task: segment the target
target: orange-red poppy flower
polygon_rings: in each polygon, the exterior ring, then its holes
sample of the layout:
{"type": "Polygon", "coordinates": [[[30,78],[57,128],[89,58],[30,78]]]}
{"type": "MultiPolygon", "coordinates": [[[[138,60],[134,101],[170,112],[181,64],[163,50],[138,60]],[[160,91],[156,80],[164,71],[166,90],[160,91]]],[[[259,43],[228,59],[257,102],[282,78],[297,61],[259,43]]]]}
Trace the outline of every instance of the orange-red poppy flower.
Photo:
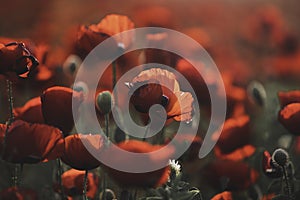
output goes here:
{"type": "Polygon", "coordinates": [[[214,196],[211,200],[233,200],[232,193],[227,191],[220,193],[214,196]]]}
{"type": "Polygon", "coordinates": [[[223,129],[219,138],[218,137],[217,133],[212,136],[213,140],[218,138],[217,143],[217,147],[219,152],[223,154],[227,154],[235,150],[240,147],[244,146],[250,142],[250,130],[249,132],[250,127],[249,126],[250,120],[249,116],[245,115],[239,117],[227,119],[224,124],[223,129]]]}
{"type": "MultiPolygon", "coordinates": [[[[105,169],[109,175],[111,177],[119,184],[123,186],[149,187],[157,187],[162,185],[167,182],[170,172],[170,167],[168,166],[162,168],[154,171],[142,173],[132,173],[121,171],[105,166],[105,169]]],[[[134,140],[127,140],[129,141],[122,142],[117,145],[120,148],[126,151],[136,153],[147,153],[156,151],[164,146],[152,145],[146,142],[134,140]]],[[[120,158],[117,152],[108,148],[104,153],[107,155],[108,159],[113,159],[114,164],[119,165],[123,165],[125,162],[130,163],[134,162],[126,157],[120,158]]],[[[161,155],[160,158],[154,158],[149,155],[149,161],[148,159],[149,164],[153,163],[153,164],[162,162],[166,159],[171,158],[174,152],[174,149],[170,147],[166,152],[166,155],[161,155]]]]}
{"type": "Polygon", "coordinates": [[[96,168],[100,165],[99,161],[91,154],[85,145],[88,145],[89,148],[92,148],[98,151],[103,147],[103,138],[99,135],[92,135],[72,134],[74,135],[70,135],[65,138],[65,150],[61,158],[62,161],[73,168],[79,170],[90,170],[96,168]],[[85,143],[84,145],[83,143],[83,139],[85,143]]]}
{"type": "Polygon", "coordinates": [[[291,133],[295,135],[300,135],[300,126],[299,122],[300,118],[300,103],[292,103],[290,104],[289,104],[279,111],[278,115],[278,119],[281,124],[291,133]]]}
{"type": "MultiPolygon", "coordinates": [[[[79,56],[83,59],[99,44],[109,37],[121,32],[134,28],[134,24],[127,16],[112,14],[108,15],[97,24],[93,24],[89,26],[81,26],[78,31],[77,37],[75,42],[73,45],[73,49],[71,53],[74,53],[79,56]]],[[[108,52],[104,52],[109,56],[112,53],[117,51],[119,47],[126,49],[132,42],[134,35],[129,35],[126,37],[122,37],[118,36],[113,40],[111,44],[108,44],[109,48],[107,48],[108,52]]]]}
{"type": "Polygon", "coordinates": [[[215,154],[217,158],[221,159],[237,161],[241,161],[251,156],[255,153],[256,149],[254,146],[250,145],[246,145],[242,147],[237,149],[232,152],[228,154],[222,154],[222,153],[218,147],[216,146],[214,149],[215,154]]]}
{"type": "Polygon", "coordinates": [[[278,93],[279,102],[281,107],[282,108],[283,108],[289,104],[294,103],[300,103],[300,90],[293,90],[295,91],[279,92],[278,93]]]}
{"type": "Polygon", "coordinates": [[[177,121],[190,121],[192,118],[193,104],[192,106],[194,100],[191,94],[192,93],[180,91],[180,87],[178,83],[174,74],[166,70],[158,68],[154,68],[147,70],[143,71],[137,76],[128,85],[132,91],[129,92],[132,94],[131,101],[137,110],[141,112],[147,112],[151,105],[158,104],[164,106],[167,113],[167,119],[173,119],[177,121]],[[156,83],[148,83],[153,80],[156,83]],[[140,86],[145,83],[146,85],[140,86]]]}
{"type": "Polygon", "coordinates": [[[38,200],[38,194],[34,191],[30,189],[21,188],[15,187],[11,187],[6,189],[5,189],[0,192],[0,199],[3,200],[38,200]]]}
{"type": "Polygon", "coordinates": [[[42,107],[42,111],[44,118],[46,124],[54,126],[62,130],[64,135],[67,135],[72,129],[74,125],[74,121],[72,109],[72,102],[75,106],[76,104],[75,108],[79,107],[79,106],[83,100],[83,93],[81,92],[74,91],[70,88],[57,86],[46,89],[41,96],[42,107]]]}
{"type": "Polygon", "coordinates": [[[5,136],[5,141],[2,159],[14,163],[33,163],[44,162],[58,158],[62,155],[64,148],[64,141],[63,136],[60,130],[56,128],[47,125],[41,124],[31,124],[21,120],[16,120],[9,126],[9,130],[5,136]]]}
{"type": "Polygon", "coordinates": [[[41,101],[40,97],[35,97],[26,102],[24,106],[16,108],[13,109],[14,114],[16,119],[20,119],[31,123],[44,123],[44,118],[42,112],[42,108],[41,101]]]}
{"type": "Polygon", "coordinates": [[[25,44],[23,43],[12,42],[5,45],[0,43],[0,74],[5,75],[9,75],[10,73],[14,73],[18,76],[23,77],[27,77],[27,75],[33,71],[37,66],[39,64],[37,60],[25,46],[25,44]]]}
{"type": "MultiPolygon", "coordinates": [[[[85,171],[75,170],[76,169],[71,169],[61,174],[62,185],[64,189],[65,194],[68,196],[72,197],[76,196],[81,195],[83,194],[84,182],[85,171]]],[[[87,192],[86,194],[88,198],[94,199],[97,193],[98,185],[99,182],[98,177],[94,174],[89,172],[87,178],[87,192]]]]}
{"type": "MultiPolygon", "coordinates": [[[[78,55],[81,59],[83,59],[99,44],[110,37],[109,35],[100,32],[94,28],[91,28],[92,24],[91,26],[80,26],[78,30],[77,36],[72,48],[71,53],[78,55]]],[[[113,43],[109,45],[112,49],[109,49],[109,53],[117,50],[117,42],[116,44],[114,40],[113,43]]]]}
{"type": "MultiPolygon", "coordinates": [[[[112,36],[118,33],[132,29],[136,28],[134,24],[127,16],[114,14],[110,14],[101,20],[99,24],[95,25],[92,26],[91,29],[95,29],[102,33],[104,33],[110,36],[112,36]]],[[[134,34],[129,34],[131,35],[121,36],[116,36],[116,41],[119,47],[126,49],[129,47],[134,39],[134,34]]]]}
{"type": "Polygon", "coordinates": [[[259,175],[257,171],[253,169],[245,163],[243,162],[227,160],[216,160],[209,164],[207,168],[208,172],[207,171],[208,181],[209,181],[213,182],[211,183],[217,186],[220,182],[221,178],[228,178],[228,183],[226,189],[231,191],[238,190],[244,190],[246,189],[257,181],[259,175]]]}

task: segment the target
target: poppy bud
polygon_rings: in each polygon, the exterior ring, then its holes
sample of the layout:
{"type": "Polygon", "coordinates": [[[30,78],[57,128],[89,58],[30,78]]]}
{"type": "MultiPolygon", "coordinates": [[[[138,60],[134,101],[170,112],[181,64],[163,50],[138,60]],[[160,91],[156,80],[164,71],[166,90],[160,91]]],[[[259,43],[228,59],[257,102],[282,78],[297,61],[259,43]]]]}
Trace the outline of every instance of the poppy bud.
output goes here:
{"type": "Polygon", "coordinates": [[[96,106],[99,111],[103,114],[105,115],[106,114],[110,113],[112,106],[112,96],[110,92],[108,91],[104,91],[100,93],[99,93],[96,98],[96,106]]]}
{"type": "Polygon", "coordinates": [[[272,155],[272,161],[275,166],[277,165],[278,166],[284,167],[288,165],[289,161],[289,155],[284,149],[278,148],[280,149],[276,149],[272,155]]]}

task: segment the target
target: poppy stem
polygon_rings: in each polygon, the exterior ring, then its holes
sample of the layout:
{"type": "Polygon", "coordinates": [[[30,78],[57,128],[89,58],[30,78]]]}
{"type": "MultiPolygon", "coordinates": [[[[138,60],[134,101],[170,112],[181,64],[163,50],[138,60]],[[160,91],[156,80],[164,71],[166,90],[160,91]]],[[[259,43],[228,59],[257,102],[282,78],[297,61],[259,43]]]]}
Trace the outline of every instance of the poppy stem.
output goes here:
{"type": "Polygon", "coordinates": [[[109,114],[105,114],[104,119],[105,117],[105,132],[107,139],[106,145],[107,143],[108,145],[110,140],[109,127],[109,114]]]}
{"type": "Polygon", "coordinates": [[[105,200],[106,198],[106,186],[107,188],[106,175],[104,171],[103,173],[102,188],[102,199],[105,200]]]}
{"type": "Polygon", "coordinates": [[[83,185],[84,183],[83,188],[83,200],[88,200],[86,193],[87,195],[87,184],[88,170],[85,170],[84,181],[83,185]]]}
{"type": "Polygon", "coordinates": [[[57,168],[58,166],[57,172],[57,176],[58,182],[60,189],[62,199],[65,200],[66,198],[66,197],[64,193],[64,188],[63,188],[61,176],[62,176],[62,170],[63,172],[61,162],[59,158],[57,160],[57,168]]]}
{"type": "Polygon", "coordinates": [[[115,88],[117,81],[117,65],[116,61],[113,61],[112,64],[112,76],[113,74],[112,78],[112,82],[113,86],[112,91],[113,91],[115,92],[113,93],[114,95],[115,104],[117,107],[118,103],[118,97],[117,90],[114,91],[114,87],[115,88]]]}
{"type": "Polygon", "coordinates": [[[289,183],[288,178],[287,171],[285,166],[282,167],[283,172],[286,185],[287,191],[288,199],[292,200],[293,199],[292,196],[292,189],[290,184],[289,183]]]}
{"type": "Polygon", "coordinates": [[[13,97],[12,92],[13,94],[12,89],[12,81],[8,80],[7,81],[7,89],[8,95],[9,111],[9,118],[7,124],[8,126],[12,124],[10,123],[12,123],[14,119],[13,108],[13,97]]]}
{"type": "Polygon", "coordinates": [[[149,131],[150,125],[147,125],[146,128],[144,136],[142,140],[145,141],[146,141],[146,137],[147,137],[149,131]]]}

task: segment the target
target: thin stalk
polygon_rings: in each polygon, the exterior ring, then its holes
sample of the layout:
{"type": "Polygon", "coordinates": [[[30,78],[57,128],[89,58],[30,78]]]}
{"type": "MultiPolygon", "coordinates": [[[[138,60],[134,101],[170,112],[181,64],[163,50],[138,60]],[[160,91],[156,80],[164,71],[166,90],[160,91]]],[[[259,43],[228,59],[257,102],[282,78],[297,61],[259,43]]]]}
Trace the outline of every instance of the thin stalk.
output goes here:
{"type": "Polygon", "coordinates": [[[86,193],[87,195],[87,182],[88,174],[88,170],[85,170],[84,181],[83,185],[84,183],[83,188],[83,197],[82,195],[83,199],[84,200],[88,200],[86,193]]]}
{"type": "MultiPolygon", "coordinates": [[[[112,76],[113,74],[112,78],[112,82],[113,86],[112,91],[114,91],[117,81],[117,65],[116,61],[113,61],[112,64],[112,76]]],[[[119,105],[118,104],[118,97],[117,90],[115,90],[114,95],[115,106],[119,105]]]]}
{"type": "Polygon", "coordinates": [[[288,199],[292,200],[290,199],[292,199],[292,190],[288,180],[287,172],[286,167],[283,166],[282,169],[283,169],[284,177],[286,185],[288,195],[288,199]]]}
{"type": "Polygon", "coordinates": [[[57,168],[58,166],[57,174],[57,178],[61,193],[61,196],[63,200],[67,199],[66,198],[64,191],[64,188],[63,188],[61,176],[62,176],[62,167],[60,159],[58,157],[57,162],[57,168]]]}

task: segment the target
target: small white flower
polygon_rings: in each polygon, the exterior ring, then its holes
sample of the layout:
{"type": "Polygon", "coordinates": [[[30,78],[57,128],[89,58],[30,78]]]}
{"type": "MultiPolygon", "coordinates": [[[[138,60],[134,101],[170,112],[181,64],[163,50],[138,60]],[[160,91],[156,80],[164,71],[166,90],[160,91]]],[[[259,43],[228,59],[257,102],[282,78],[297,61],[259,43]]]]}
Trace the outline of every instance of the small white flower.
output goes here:
{"type": "Polygon", "coordinates": [[[181,167],[179,163],[177,162],[179,161],[173,160],[169,160],[169,164],[171,168],[175,171],[176,177],[179,175],[180,175],[181,171],[181,167]]]}

